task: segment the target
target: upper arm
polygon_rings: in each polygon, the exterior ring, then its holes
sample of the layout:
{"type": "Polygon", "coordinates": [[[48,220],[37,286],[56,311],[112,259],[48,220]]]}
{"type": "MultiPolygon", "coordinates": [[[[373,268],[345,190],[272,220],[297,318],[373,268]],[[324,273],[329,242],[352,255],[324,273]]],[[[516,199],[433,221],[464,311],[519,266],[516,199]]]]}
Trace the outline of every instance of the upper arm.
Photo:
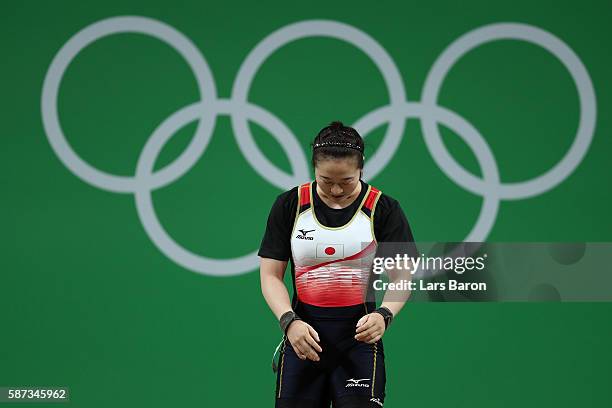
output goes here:
{"type": "Polygon", "coordinates": [[[292,229],[296,210],[297,200],[295,196],[297,193],[297,188],[279,195],[273,204],[268,217],[265,232],[262,239],[258,255],[263,258],[268,258],[287,262],[291,254],[290,242],[292,229]]]}
{"type": "Polygon", "coordinates": [[[379,244],[376,257],[394,257],[397,255],[418,258],[418,253],[411,228],[407,218],[398,201],[387,196],[384,200],[379,200],[378,207],[376,210],[380,214],[375,214],[375,225],[376,237],[379,244]]]}
{"type": "Polygon", "coordinates": [[[288,262],[270,258],[260,257],[260,275],[262,278],[270,276],[278,277],[281,280],[283,280],[286,267],[288,262]]]}
{"type": "Polygon", "coordinates": [[[380,211],[380,214],[375,214],[375,221],[378,216],[378,222],[375,229],[378,242],[413,242],[414,240],[411,228],[403,210],[402,209],[398,201],[388,198],[384,204],[378,208],[376,212],[380,211]]]}

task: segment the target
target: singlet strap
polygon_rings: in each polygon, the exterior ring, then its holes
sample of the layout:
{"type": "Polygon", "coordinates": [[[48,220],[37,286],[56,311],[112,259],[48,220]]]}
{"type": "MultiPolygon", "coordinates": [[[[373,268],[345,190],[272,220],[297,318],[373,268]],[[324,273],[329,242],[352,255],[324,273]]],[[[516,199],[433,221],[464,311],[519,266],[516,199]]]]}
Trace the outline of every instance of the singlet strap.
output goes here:
{"type": "Polygon", "coordinates": [[[305,211],[311,207],[311,199],[310,201],[311,193],[310,195],[311,183],[309,182],[303,184],[299,186],[298,192],[299,196],[299,204],[298,209],[299,207],[298,215],[305,211]]]}
{"type": "Polygon", "coordinates": [[[367,216],[371,218],[375,206],[382,192],[378,189],[372,186],[371,187],[370,192],[366,198],[363,205],[361,209],[367,216]]]}

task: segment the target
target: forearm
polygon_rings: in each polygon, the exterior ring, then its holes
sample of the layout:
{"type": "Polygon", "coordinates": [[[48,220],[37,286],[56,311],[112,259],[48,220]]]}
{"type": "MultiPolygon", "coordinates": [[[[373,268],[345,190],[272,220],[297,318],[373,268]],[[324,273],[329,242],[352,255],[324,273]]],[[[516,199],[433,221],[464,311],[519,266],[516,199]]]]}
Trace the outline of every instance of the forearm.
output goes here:
{"type": "MultiPolygon", "coordinates": [[[[410,297],[411,293],[410,288],[405,288],[407,289],[393,290],[386,289],[381,306],[387,307],[393,314],[395,316],[400,312],[410,297]]],[[[397,288],[402,283],[410,282],[413,276],[411,273],[412,267],[412,263],[410,263],[410,269],[392,269],[387,271],[389,279],[389,283],[395,283],[397,288]]],[[[407,285],[401,285],[402,287],[407,285]]]]}
{"type": "Polygon", "coordinates": [[[276,317],[278,319],[280,319],[281,315],[287,311],[292,310],[290,298],[286,287],[282,279],[276,276],[261,276],[261,285],[262,293],[269,307],[276,317]]]}
{"type": "Polygon", "coordinates": [[[395,299],[395,295],[393,295],[393,300],[386,300],[387,295],[385,295],[385,299],[384,297],[382,304],[381,302],[381,307],[385,307],[389,309],[393,314],[395,317],[401,311],[407,301],[409,297],[408,295],[405,300],[397,300],[395,299]]]}

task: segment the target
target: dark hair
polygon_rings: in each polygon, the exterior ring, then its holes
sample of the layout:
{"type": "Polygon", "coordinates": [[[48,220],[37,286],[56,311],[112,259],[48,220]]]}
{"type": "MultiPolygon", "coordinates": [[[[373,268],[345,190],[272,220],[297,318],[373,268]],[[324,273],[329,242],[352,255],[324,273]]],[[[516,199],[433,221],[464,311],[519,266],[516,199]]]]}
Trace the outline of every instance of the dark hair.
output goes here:
{"type": "Polygon", "coordinates": [[[345,125],[340,121],[333,121],[318,133],[311,145],[312,149],[312,164],[316,167],[316,162],[325,158],[338,158],[353,157],[357,159],[358,169],[363,169],[364,163],[364,143],[362,138],[354,128],[345,125]]]}

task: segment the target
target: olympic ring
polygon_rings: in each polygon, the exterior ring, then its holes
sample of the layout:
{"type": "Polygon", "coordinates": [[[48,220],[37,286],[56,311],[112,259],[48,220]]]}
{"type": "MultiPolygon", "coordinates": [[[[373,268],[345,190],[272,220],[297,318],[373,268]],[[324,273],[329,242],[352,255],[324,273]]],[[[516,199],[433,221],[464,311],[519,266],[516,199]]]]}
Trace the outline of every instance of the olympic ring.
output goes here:
{"type": "Polygon", "coordinates": [[[514,183],[501,183],[489,190],[475,177],[458,164],[446,150],[439,134],[434,115],[426,113],[421,123],[426,143],[436,162],[448,177],[467,190],[476,194],[495,194],[504,199],[515,199],[528,198],[547,191],[562,182],[579,164],[589,148],[594,132],[596,120],[596,106],[594,89],[586,69],[580,60],[566,44],[551,34],[536,27],[513,23],[504,23],[485,26],[465,34],[448,47],[435,62],[425,82],[422,98],[424,104],[429,107],[434,107],[443,80],[453,64],[466,53],[472,49],[487,42],[503,39],[513,39],[531,42],[542,47],[558,58],[569,71],[577,87],[580,103],[580,120],[575,140],[564,158],[546,173],[532,180],[514,183]]]}
{"type": "Polygon", "coordinates": [[[309,179],[308,162],[294,134],[281,120],[268,111],[248,102],[248,91],[259,68],[266,59],[282,46],[302,38],[317,36],[326,36],[349,42],[371,58],[382,74],[390,97],[389,103],[366,114],[353,125],[364,137],[385,122],[389,123],[383,141],[373,156],[364,165],[364,181],[374,177],[389,163],[401,141],[407,118],[420,119],[426,145],[436,163],[448,177],[465,190],[483,197],[481,211],[475,224],[464,240],[470,242],[484,242],[494,225],[500,201],[528,198],[545,192],[562,182],[572,173],[585,156],[593,137],[596,121],[596,101],[594,89],[588,73],[578,56],[560,39],[537,27],[516,23],[497,23],[478,28],[465,34],[448,46],[434,63],[425,81],[421,102],[407,102],[404,86],[397,66],[381,45],[364,32],[347,24],[329,20],[310,20],[290,24],[277,30],[262,40],[245,59],[239,70],[229,99],[218,98],[213,76],[204,57],[190,40],[174,28],[160,21],[143,17],[113,17],[95,23],[74,34],[54,57],[45,77],[42,89],[41,106],[43,125],[52,149],[70,171],[87,183],[108,191],[134,194],[138,215],[148,235],[159,250],[179,265],[198,273],[221,276],[241,274],[256,269],[258,262],[256,251],[233,259],[215,259],[192,253],[175,242],[164,229],[154,211],[151,192],[173,182],[186,173],[199,159],[208,145],[218,114],[229,115],[238,146],[250,165],[265,179],[280,189],[288,189],[309,179]],[[482,44],[501,39],[523,40],[541,46],[559,59],[568,70],[576,84],[580,103],[580,120],[575,140],[566,154],[551,170],[531,180],[513,183],[501,183],[495,157],[486,141],[473,125],[455,113],[436,104],[442,83],[453,64],[468,52],[482,44]],[[170,45],[183,57],[194,74],[202,100],[180,109],[159,124],[146,143],[139,157],[135,175],[131,177],[112,175],[95,168],[80,158],[67,142],[58,118],[57,97],[62,78],[71,61],[88,45],[106,36],[134,32],[149,35],[170,45]],[[457,163],[443,145],[438,128],[438,124],[443,124],[461,137],[474,153],[483,174],[482,180],[470,173],[457,163]],[[287,174],[269,161],[256,145],[247,124],[249,120],[261,125],[276,138],[290,162],[292,174],[287,174]],[[196,120],[198,124],[191,142],[175,161],[154,173],[154,163],[165,145],[180,128],[196,120]]]}

